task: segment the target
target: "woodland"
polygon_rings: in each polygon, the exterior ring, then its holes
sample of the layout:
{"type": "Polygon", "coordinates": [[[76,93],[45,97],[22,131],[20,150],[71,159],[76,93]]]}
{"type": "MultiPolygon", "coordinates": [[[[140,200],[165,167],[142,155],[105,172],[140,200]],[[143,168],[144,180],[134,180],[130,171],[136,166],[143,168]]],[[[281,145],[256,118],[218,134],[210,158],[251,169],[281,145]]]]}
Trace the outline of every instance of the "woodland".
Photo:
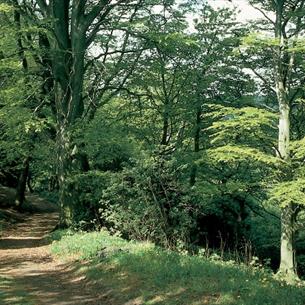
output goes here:
{"type": "MultiPolygon", "coordinates": [[[[257,11],[257,18],[245,21],[238,16],[247,14],[227,5],[231,1],[160,0],[0,0],[0,189],[15,191],[10,199],[0,196],[1,209],[12,208],[28,218],[30,197],[35,193],[58,209],[59,217],[54,232],[69,232],[75,234],[96,234],[103,230],[127,243],[148,242],[165,252],[226,263],[265,270],[284,285],[302,285],[305,272],[305,0],[240,0],[257,11]]],[[[163,302],[146,304],[192,304],[163,302]]],[[[214,304],[249,304],[236,302],[214,304]]],[[[291,301],[287,305],[304,304],[291,301]]]]}

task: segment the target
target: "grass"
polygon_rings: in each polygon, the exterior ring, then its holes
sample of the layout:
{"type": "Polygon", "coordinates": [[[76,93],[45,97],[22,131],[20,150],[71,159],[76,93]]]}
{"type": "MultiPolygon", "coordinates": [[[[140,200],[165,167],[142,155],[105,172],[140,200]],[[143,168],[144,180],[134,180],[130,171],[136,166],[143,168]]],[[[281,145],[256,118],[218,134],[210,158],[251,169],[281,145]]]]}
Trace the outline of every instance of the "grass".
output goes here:
{"type": "Polygon", "coordinates": [[[51,246],[53,254],[65,258],[72,257],[80,262],[85,261],[87,263],[79,263],[79,272],[86,274],[88,280],[93,281],[101,286],[105,299],[109,304],[164,305],[202,305],[206,304],[239,305],[305,305],[305,294],[304,287],[289,286],[275,280],[267,271],[216,261],[209,261],[199,257],[183,255],[174,252],[162,250],[148,243],[128,242],[118,237],[114,237],[105,232],[80,233],[56,232],[51,237],[57,239],[51,246]]]}

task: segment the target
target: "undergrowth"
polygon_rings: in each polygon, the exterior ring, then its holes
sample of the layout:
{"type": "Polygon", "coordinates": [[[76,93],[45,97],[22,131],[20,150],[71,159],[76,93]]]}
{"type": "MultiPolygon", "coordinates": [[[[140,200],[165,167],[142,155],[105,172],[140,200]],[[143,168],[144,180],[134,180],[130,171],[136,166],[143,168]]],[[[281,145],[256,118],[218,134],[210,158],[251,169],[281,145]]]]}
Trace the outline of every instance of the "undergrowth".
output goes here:
{"type": "Polygon", "coordinates": [[[232,262],[226,262],[209,260],[196,256],[190,256],[160,249],[149,243],[129,242],[124,240],[119,237],[111,236],[106,232],[76,233],[65,231],[57,231],[50,237],[58,240],[53,242],[51,247],[53,254],[67,259],[71,257],[88,263],[79,265],[79,272],[86,274],[88,280],[94,281],[101,285],[109,304],[127,304],[154,305],[199,305],[203,304],[244,305],[305,305],[305,292],[303,287],[287,285],[274,279],[269,271],[262,269],[237,265],[232,262]]]}

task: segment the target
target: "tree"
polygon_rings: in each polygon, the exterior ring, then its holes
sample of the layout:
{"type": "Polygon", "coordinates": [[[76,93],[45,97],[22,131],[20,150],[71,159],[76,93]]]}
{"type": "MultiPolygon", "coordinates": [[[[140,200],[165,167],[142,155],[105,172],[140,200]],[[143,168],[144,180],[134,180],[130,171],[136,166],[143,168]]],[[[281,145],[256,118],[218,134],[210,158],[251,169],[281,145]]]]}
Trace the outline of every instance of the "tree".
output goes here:
{"type": "MultiPolygon", "coordinates": [[[[226,8],[215,10],[210,6],[204,3],[195,21],[195,32],[192,36],[197,45],[197,49],[192,52],[191,64],[192,73],[190,82],[192,85],[188,88],[187,99],[192,99],[192,105],[185,105],[191,110],[192,130],[194,160],[200,158],[200,151],[208,146],[207,136],[203,135],[203,131],[210,123],[208,119],[204,119],[209,110],[209,103],[235,102],[243,97],[247,92],[247,86],[251,82],[247,76],[240,70],[233,54],[233,49],[238,46],[243,32],[235,18],[235,12],[226,8]]],[[[197,167],[195,162],[192,166],[190,177],[190,182],[191,186],[195,185],[197,167]]]]}
{"type": "Polygon", "coordinates": [[[29,58],[34,54],[28,52],[25,55],[25,49],[22,44],[22,36],[24,32],[31,34],[31,30],[25,26],[21,30],[20,13],[13,8],[13,6],[3,5],[0,12],[3,22],[0,26],[3,34],[0,44],[2,51],[0,62],[1,80],[2,87],[0,93],[0,120],[2,128],[0,138],[1,144],[2,163],[2,169],[8,168],[8,172],[11,172],[16,178],[8,185],[16,188],[15,204],[18,209],[22,209],[25,196],[26,183],[28,178],[30,163],[30,152],[34,144],[34,138],[40,131],[43,124],[39,117],[39,111],[34,111],[40,102],[39,97],[36,91],[40,83],[36,74],[33,72],[36,66],[28,63],[29,58]]]}
{"type": "MultiPolygon", "coordinates": [[[[304,7],[305,1],[294,0],[288,1],[281,0],[263,1],[254,0],[249,2],[261,12],[265,18],[268,24],[272,26],[273,38],[270,38],[270,31],[267,30],[267,36],[262,36],[258,34],[252,36],[252,43],[257,46],[260,50],[265,49],[269,50],[272,61],[272,71],[271,78],[265,77],[256,70],[256,75],[267,84],[269,88],[275,87],[274,91],[278,105],[279,119],[277,157],[285,161],[290,170],[281,176],[282,183],[296,183],[291,166],[291,154],[290,150],[291,130],[290,121],[291,115],[290,111],[292,102],[297,98],[303,83],[295,82],[297,69],[296,54],[296,45],[298,40],[302,34],[304,28],[303,24],[305,15],[304,7]]],[[[281,223],[282,227],[281,240],[281,261],[279,270],[279,274],[289,281],[292,281],[297,278],[296,270],[294,242],[295,222],[299,207],[302,202],[295,202],[295,200],[286,200],[281,203],[281,223]]]]}
{"type": "Polygon", "coordinates": [[[40,35],[39,40],[47,53],[46,58],[51,70],[52,84],[47,88],[53,91],[53,107],[57,125],[57,144],[59,191],[59,200],[61,213],[60,222],[62,226],[70,225],[73,217],[73,198],[72,193],[68,186],[69,177],[72,171],[73,145],[71,138],[71,133],[74,125],[84,114],[84,80],[86,69],[86,55],[90,47],[99,33],[101,27],[112,29],[122,19],[124,23],[129,20],[138,9],[143,5],[143,1],[136,1],[131,3],[123,0],[112,3],[103,1],[54,0],[49,2],[42,0],[31,2],[26,0],[18,2],[13,1],[17,8],[25,14],[25,18],[30,19],[41,27],[51,29],[46,34],[40,35]]]}

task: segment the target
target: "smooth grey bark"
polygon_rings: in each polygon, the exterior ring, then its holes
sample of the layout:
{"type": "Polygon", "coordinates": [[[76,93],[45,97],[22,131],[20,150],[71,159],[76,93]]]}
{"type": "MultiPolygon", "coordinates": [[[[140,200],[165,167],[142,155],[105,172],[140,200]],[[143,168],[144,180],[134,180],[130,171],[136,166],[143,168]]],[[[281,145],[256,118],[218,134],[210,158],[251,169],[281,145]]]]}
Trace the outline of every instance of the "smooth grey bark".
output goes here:
{"type": "MultiPolygon", "coordinates": [[[[295,66],[295,55],[291,47],[295,44],[302,29],[302,25],[304,22],[304,10],[305,0],[271,0],[267,1],[259,0],[248,0],[253,7],[259,10],[272,27],[274,31],[274,37],[277,44],[274,46],[273,61],[273,72],[276,96],[279,109],[278,142],[277,156],[286,162],[290,168],[290,153],[289,149],[290,143],[290,103],[296,96],[291,92],[292,78],[292,73],[295,66]],[[275,16],[275,20],[265,13],[271,11],[275,16]],[[257,3],[260,7],[256,7],[257,3]]],[[[281,229],[280,252],[281,250],[280,266],[278,272],[279,277],[290,282],[297,280],[294,240],[295,225],[298,207],[298,203],[294,202],[287,205],[281,204],[281,229]]],[[[293,178],[292,172],[282,173],[282,181],[291,181],[293,178]]],[[[269,83],[268,87],[273,89],[273,84],[269,83]]],[[[260,76],[258,72],[256,75],[260,76]]]]}
{"type": "MultiPolygon", "coordinates": [[[[291,281],[297,277],[294,250],[294,242],[293,238],[294,234],[295,220],[294,209],[292,204],[290,204],[281,208],[281,256],[280,265],[278,273],[283,276],[289,281],[291,281]]],[[[279,105],[279,126],[278,147],[278,151],[279,157],[288,162],[289,162],[290,121],[289,116],[290,108],[289,110],[289,105],[285,96],[281,81],[277,81],[277,93],[279,105]]]]}
{"type": "MultiPolygon", "coordinates": [[[[274,54],[274,69],[277,99],[279,108],[278,143],[278,157],[287,162],[288,164],[290,161],[290,153],[289,149],[290,141],[290,105],[288,97],[289,91],[289,77],[293,64],[293,54],[288,54],[288,41],[284,26],[288,24],[283,21],[284,5],[284,1],[278,1],[276,8],[275,33],[275,37],[278,41],[278,45],[274,54]]],[[[280,264],[278,274],[289,282],[293,282],[297,278],[294,245],[293,237],[295,228],[295,214],[292,203],[282,207],[281,208],[281,231],[280,264]]]]}

